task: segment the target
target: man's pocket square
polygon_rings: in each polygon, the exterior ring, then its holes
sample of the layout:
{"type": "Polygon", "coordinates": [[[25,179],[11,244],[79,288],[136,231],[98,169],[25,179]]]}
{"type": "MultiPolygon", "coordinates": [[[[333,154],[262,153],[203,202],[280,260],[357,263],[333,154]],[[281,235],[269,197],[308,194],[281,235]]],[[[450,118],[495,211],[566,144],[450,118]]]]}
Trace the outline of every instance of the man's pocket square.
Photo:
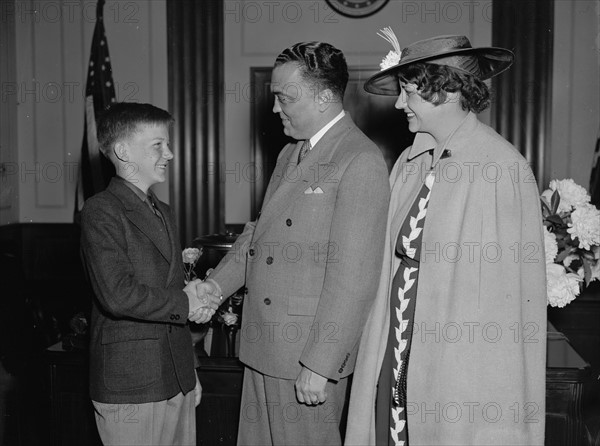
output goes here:
{"type": "Polygon", "coordinates": [[[314,190],[313,188],[309,186],[304,192],[304,194],[322,194],[324,193],[322,189],[319,187],[317,186],[314,190]]]}

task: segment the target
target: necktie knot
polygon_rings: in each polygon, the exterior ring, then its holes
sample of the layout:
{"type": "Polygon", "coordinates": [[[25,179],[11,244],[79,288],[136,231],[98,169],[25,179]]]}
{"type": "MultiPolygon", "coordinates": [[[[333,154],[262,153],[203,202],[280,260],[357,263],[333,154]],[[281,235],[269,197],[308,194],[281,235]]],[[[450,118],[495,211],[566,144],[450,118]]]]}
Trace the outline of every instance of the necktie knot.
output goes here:
{"type": "Polygon", "coordinates": [[[155,214],[157,210],[154,200],[151,196],[152,195],[147,195],[147,196],[146,200],[150,207],[153,211],[155,214]]]}
{"type": "Polygon", "coordinates": [[[298,165],[304,159],[310,150],[311,148],[310,140],[308,139],[304,141],[298,155],[298,165]]]}
{"type": "Polygon", "coordinates": [[[152,196],[148,193],[146,200],[146,201],[155,215],[156,216],[160,219],[164,226],[165,224],[164,217],[156,205],[154,200],[152,196]]]}

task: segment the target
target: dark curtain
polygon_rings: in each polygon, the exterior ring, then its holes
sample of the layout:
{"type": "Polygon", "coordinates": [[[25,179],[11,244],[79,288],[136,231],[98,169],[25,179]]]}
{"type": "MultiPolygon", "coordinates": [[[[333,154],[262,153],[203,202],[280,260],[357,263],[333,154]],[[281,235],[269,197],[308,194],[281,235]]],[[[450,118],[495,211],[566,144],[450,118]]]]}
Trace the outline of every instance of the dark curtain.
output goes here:
{"type": "Polygon", "coordinates": [[[496,130],[515,146],[531,164],[533,172],[541,188],[546,182],[544,171],[544,158],[545,148],[549,141],[549,133],[551,122],[551,112],[554,0],[493,0],[492,45],[511,49],[515,54],[515,63],[511,68],[494,79],[492,86],[494,97],[492,109],[492,123],[496,130]]]}
{"type": "Polygon", "coordinates": [[[189,246],[192,240],[201,235],[218,233],[224,231],[224,187],[220,177],[220,170],[224,161],[223,146],[223,32],[224,26],[223,13],[224,9],[223,0],[192,1],[188,0],[167,0],[169,108],[176,121],[172,133],[172,147],[175,155],[170,174],[170,203],[176,213],[183,246],[189,246]]]}

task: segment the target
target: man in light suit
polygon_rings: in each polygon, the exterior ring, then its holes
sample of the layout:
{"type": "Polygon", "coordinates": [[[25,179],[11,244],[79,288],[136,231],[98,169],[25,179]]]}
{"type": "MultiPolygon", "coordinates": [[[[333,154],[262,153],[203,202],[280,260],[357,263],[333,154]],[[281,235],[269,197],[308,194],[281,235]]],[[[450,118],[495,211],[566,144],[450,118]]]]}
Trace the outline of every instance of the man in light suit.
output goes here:
{"type": "Polygon", "coordinates": [[[169,148],[169,129],[172,119],[170,113],[148,104],[118,103],[112,105],[99,120],[98,135],[101,150],[115,165],[117,175],[105,190],[86,201],[82,214],[82,256],[95,296],[92,309],[90,351],[90,393],[94,405],[97,427],[103,443],[109,445],[196,445],[195,420],[195,406],[200,403],[201,387],[194,370],[192,339],[186,323],[189,316],[199,322],[206,322],[217,307],[218,297],[204,295],[201,301],[195,292],[195,281],[185,285],[181,250],[174,217],[168,206],[156,199],[149,187],[165,180],[167,164],[173,155],[169,148]]]}
{"type": "Polygon", "coordinates": [[[246,366],[244,378],[238,441],[239,445],[332,445],[341,444],[339,425],[343,413],[348,376],[352,373],[359,339],[372,301],[377,289],[377,278],[381,267],[389,193],[387,168],[380,151],[355,125],[343,108],[342,101],[348,78],[347,66],[342,52],[327,43],[311,42],[293,45],[278,56],[272,73],[271,88],[275,98],[273,111],[281,117],[284,133],[298,141],[283,147],[267,189],[260,217],[248,224],[236,243],[238,248],[225,257],[206,281],[198,286],[198,293],[219,293],[228,296],[245,284],[247,288],[242,317],[240,359],[246,366]]]}

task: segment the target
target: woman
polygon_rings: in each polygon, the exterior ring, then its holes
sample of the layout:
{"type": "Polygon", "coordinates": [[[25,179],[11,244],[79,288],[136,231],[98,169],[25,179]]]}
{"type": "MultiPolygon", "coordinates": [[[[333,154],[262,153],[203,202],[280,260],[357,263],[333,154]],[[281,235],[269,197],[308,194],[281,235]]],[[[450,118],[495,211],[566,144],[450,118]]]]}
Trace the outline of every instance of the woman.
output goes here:
{"type": "Polygon", "coordinates": [[[511,66],[514,54],[501,48],[472,48],[465,36],[441,36],[417,42],[400,51],[390,29],[384,31],[397,50],[386,58],[387,67],[367,81],[364,88],[372,94],[399,95],[395,107],[405,112],[410,131],[416,133],[413,145],[402,153],[391,174],[392,195],[390,205],[383,268],[378,292],[361,339],[351,394],[346,444],[507,445],[544,444],[545,393],[546,288],[542,228],[537,185],[527,163],[516,149],[476,117],[491,101],[485,81],[511,66]]]}

